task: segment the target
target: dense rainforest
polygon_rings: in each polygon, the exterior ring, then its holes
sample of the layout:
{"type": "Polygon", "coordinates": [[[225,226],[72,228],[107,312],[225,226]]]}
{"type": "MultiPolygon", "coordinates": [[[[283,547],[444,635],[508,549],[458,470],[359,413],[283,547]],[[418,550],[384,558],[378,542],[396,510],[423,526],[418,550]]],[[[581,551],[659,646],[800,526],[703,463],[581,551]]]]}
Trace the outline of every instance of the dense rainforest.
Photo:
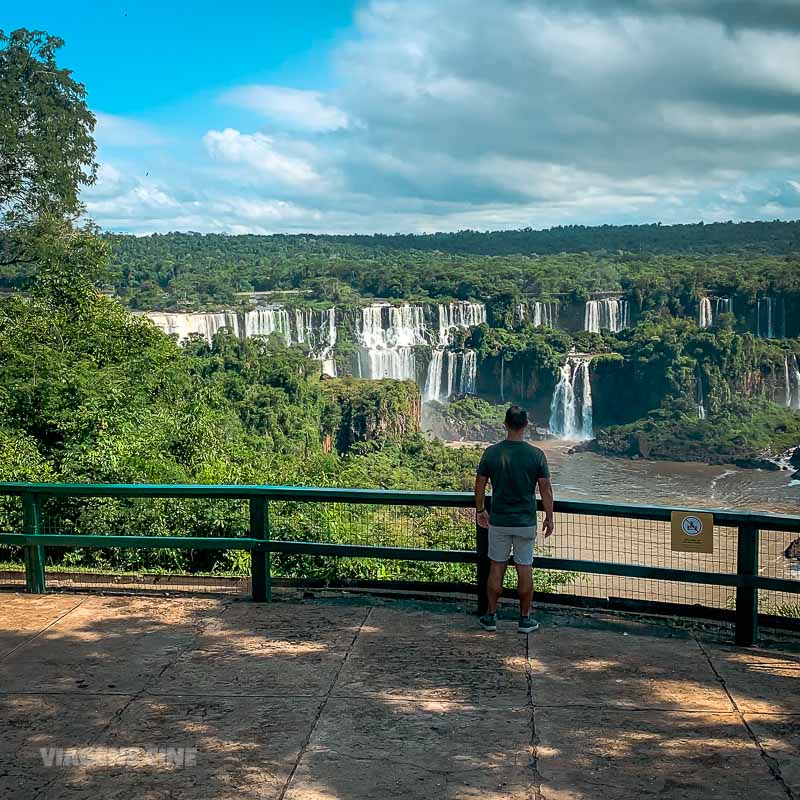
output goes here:
{"type": "MultiPolygon", "coordinates": [[[[85,89],[55,62],[60,41],[41,33],[0,34],[0,65],[10,124],[0,130],[4,175],[0,187],[0,480],[265,483],[468,490],[479,450],[450,448],[422,433],[421,424],[450,438],[481,439],[499,436],[502,408],[512,400],[529,407],[539,435],[581,440],[608,454],[765,466],[800,445],[800,223],[568,228],[422,236],[232,236],[177,233],[139,237],[101,232],[84,220],[79,190],[95,178],[94,117],[86,106],[85,89]]],[[[457,510],[360,508],[348,516],[326,507],[284,504],[278,510],[273,535],[346,541],[368,528],[373,542],[392,544],[414,535],[421,546],[472,547],[472,519],[457,510]]],[[[49,502],[46,524],[57,532],[234,535],[246,529],[245,509],[234,504],[75,500],[49,502]]],[[[246,572],[242,552],[49,549],[49,557],[64,567],[246,572]]],[[[466,577],[468,566],[395,564],[286,557],[276,559],[276,574],[324,577],[466,577]]],[[[7,500],[0,503],[0,530],[19,527],[19,507],[7,500]]],[[[563,579],[542,573],[542,588],[563,579]]],[[[19,558],[8,547],[0,558],[19,558]]]]}

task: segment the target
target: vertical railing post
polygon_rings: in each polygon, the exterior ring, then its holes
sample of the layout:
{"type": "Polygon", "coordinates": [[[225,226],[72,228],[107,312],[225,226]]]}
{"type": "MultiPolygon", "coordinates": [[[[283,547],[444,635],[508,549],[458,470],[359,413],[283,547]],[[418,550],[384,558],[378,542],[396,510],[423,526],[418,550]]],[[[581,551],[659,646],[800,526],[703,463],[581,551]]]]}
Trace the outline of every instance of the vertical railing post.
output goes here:
{"type": "MultiPolygon", "coordinates": [[[[41,594],[45,592],[44,547],[36,544],[26,544],[23,548],[26,579],[26,588],[28,593],[41,594]]],[[[22,498],[23,508],[23,532],[28,537],[36,537],[42,533],[42,513],[41,496],[33,494],[24,494],[22,498]]]]}
{"type": "MultiPolygon", "coordinates": [[[[254,602],[267,602],[271,600],[270,554],[264,545],[260,545],[251,550],[251,574],[252,598],[254,602]]],[[[264,497],[252,497],[249,502],[250,516],[250,537],[265,542],[269,540],[269,514],[268,499],[264,497]]]]}
{"type": "MultiPolygon", "coordinates": [[[[737,645],[749,646],[755,644],[758,638],[758,590],[753,587],[736,586],[736,607],[735,640],[737,645]]],[[[738,530],[737,573],[739,577],[758,575],[759,528],[749,525],[741,525],[738,530]]]]}
{"type": "MultiPolygon", "coordinates": [[[[478,558],[477,561],[477,597],[478,615],[482,616],[488,612],[488,597],[487,586],[490,572],[491,562],[488,556],[488,529],[478,525],[476,517],[476,549],[478,558]]],[[[485,501],[485,506],[488,511],[491,506],[491,496],[486,496],[485,501]]]]}

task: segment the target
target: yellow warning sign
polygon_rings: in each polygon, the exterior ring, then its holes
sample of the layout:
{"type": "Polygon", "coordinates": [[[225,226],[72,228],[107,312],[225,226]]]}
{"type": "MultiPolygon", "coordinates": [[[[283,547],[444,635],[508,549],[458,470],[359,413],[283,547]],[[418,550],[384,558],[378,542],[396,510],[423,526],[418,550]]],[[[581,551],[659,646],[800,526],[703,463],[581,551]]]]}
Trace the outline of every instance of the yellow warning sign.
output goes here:
{"type": "Polygon", "coordinates": [[[671,550],[677,552],[688,552],[713,553],[713,514],[701,512],[671,511],[671,550]]]}

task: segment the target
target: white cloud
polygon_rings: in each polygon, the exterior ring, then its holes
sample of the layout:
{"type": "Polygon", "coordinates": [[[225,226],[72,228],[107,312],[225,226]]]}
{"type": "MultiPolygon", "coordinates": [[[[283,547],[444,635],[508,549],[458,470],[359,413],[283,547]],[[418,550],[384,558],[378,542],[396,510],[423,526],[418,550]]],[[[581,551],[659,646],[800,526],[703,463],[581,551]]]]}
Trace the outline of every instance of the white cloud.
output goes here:
{"type": "Polygon", "coordinates": [[[326,132],[346,128],[350,123],[348,116],[344,111],[326,102],[321,92],[302,90],[280,86],[255,84],[239,87],[228,92],[223,96],[223,100],[233,105],[253,111],[277,123],[291,128],[316,132],[326,132]]]}
{"type": "Polygon", "coordinates": [[[255,171],[257,177],[293,189],[318,190],[325,182],[308,160],[281,150],[273,138],[260,133],[246,134],[231,128],[227,128],[221,131],[212,130],[205,134],[203,141],[211,157],[221,162],[242,166],[255,171]]]}
{"type": "MultiPolygon", "coordinates": [[[[141,230],[316,230],[322,232],[412,231],[662,220],[666,222],[796,215],[800,167],[800,58],[800,14],[782,0],[772,0],[764,18],[734,8],[731,0],[419,0],[375,0],[359,8],[352,36],[337,48],[331,95],[271,85],[246,85],[223,95],[227,104],[250,110],[270,121],[268,133],[208,120],[199,158],[191,160],[181,151],[148,157],[145,169],[123,164],[105,172],[87,196],[99,223],[141,230]],[[150,184],[131,177],[147,172],[158,177],[150,184]]],[[[116,125],[116,142],[138,140],[129,127],[116,125]]]]}
{"type": "Polygon", "coordinates": [[[154,127],[131,118],[99,112],[95,112],[96,121],[95,138],[100,146],[130,148],[153,147],[165,144],[167,140],[154,127]]]}

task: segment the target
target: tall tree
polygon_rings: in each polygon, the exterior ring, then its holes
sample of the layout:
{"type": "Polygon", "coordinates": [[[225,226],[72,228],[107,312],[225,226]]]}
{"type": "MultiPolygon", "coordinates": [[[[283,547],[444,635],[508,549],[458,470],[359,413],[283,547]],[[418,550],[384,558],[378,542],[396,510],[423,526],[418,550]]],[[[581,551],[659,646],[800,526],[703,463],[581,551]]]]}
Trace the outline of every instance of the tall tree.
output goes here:
{"type": "Polygon", "coordinates": [[[44,32],[19,29],[7,34],[0,29],[0,266],[35,260],[29,244],[38,230],[53,220],[74,221],[82,211],[79,193],[81,187],[92,184],[96,178],[95,145],[92,135],[96,119],[87,106],[85,86],[73,79],[71,71],[59,68],[56,62],[56,51],[63,46],[63,41],[44,32]]]}

